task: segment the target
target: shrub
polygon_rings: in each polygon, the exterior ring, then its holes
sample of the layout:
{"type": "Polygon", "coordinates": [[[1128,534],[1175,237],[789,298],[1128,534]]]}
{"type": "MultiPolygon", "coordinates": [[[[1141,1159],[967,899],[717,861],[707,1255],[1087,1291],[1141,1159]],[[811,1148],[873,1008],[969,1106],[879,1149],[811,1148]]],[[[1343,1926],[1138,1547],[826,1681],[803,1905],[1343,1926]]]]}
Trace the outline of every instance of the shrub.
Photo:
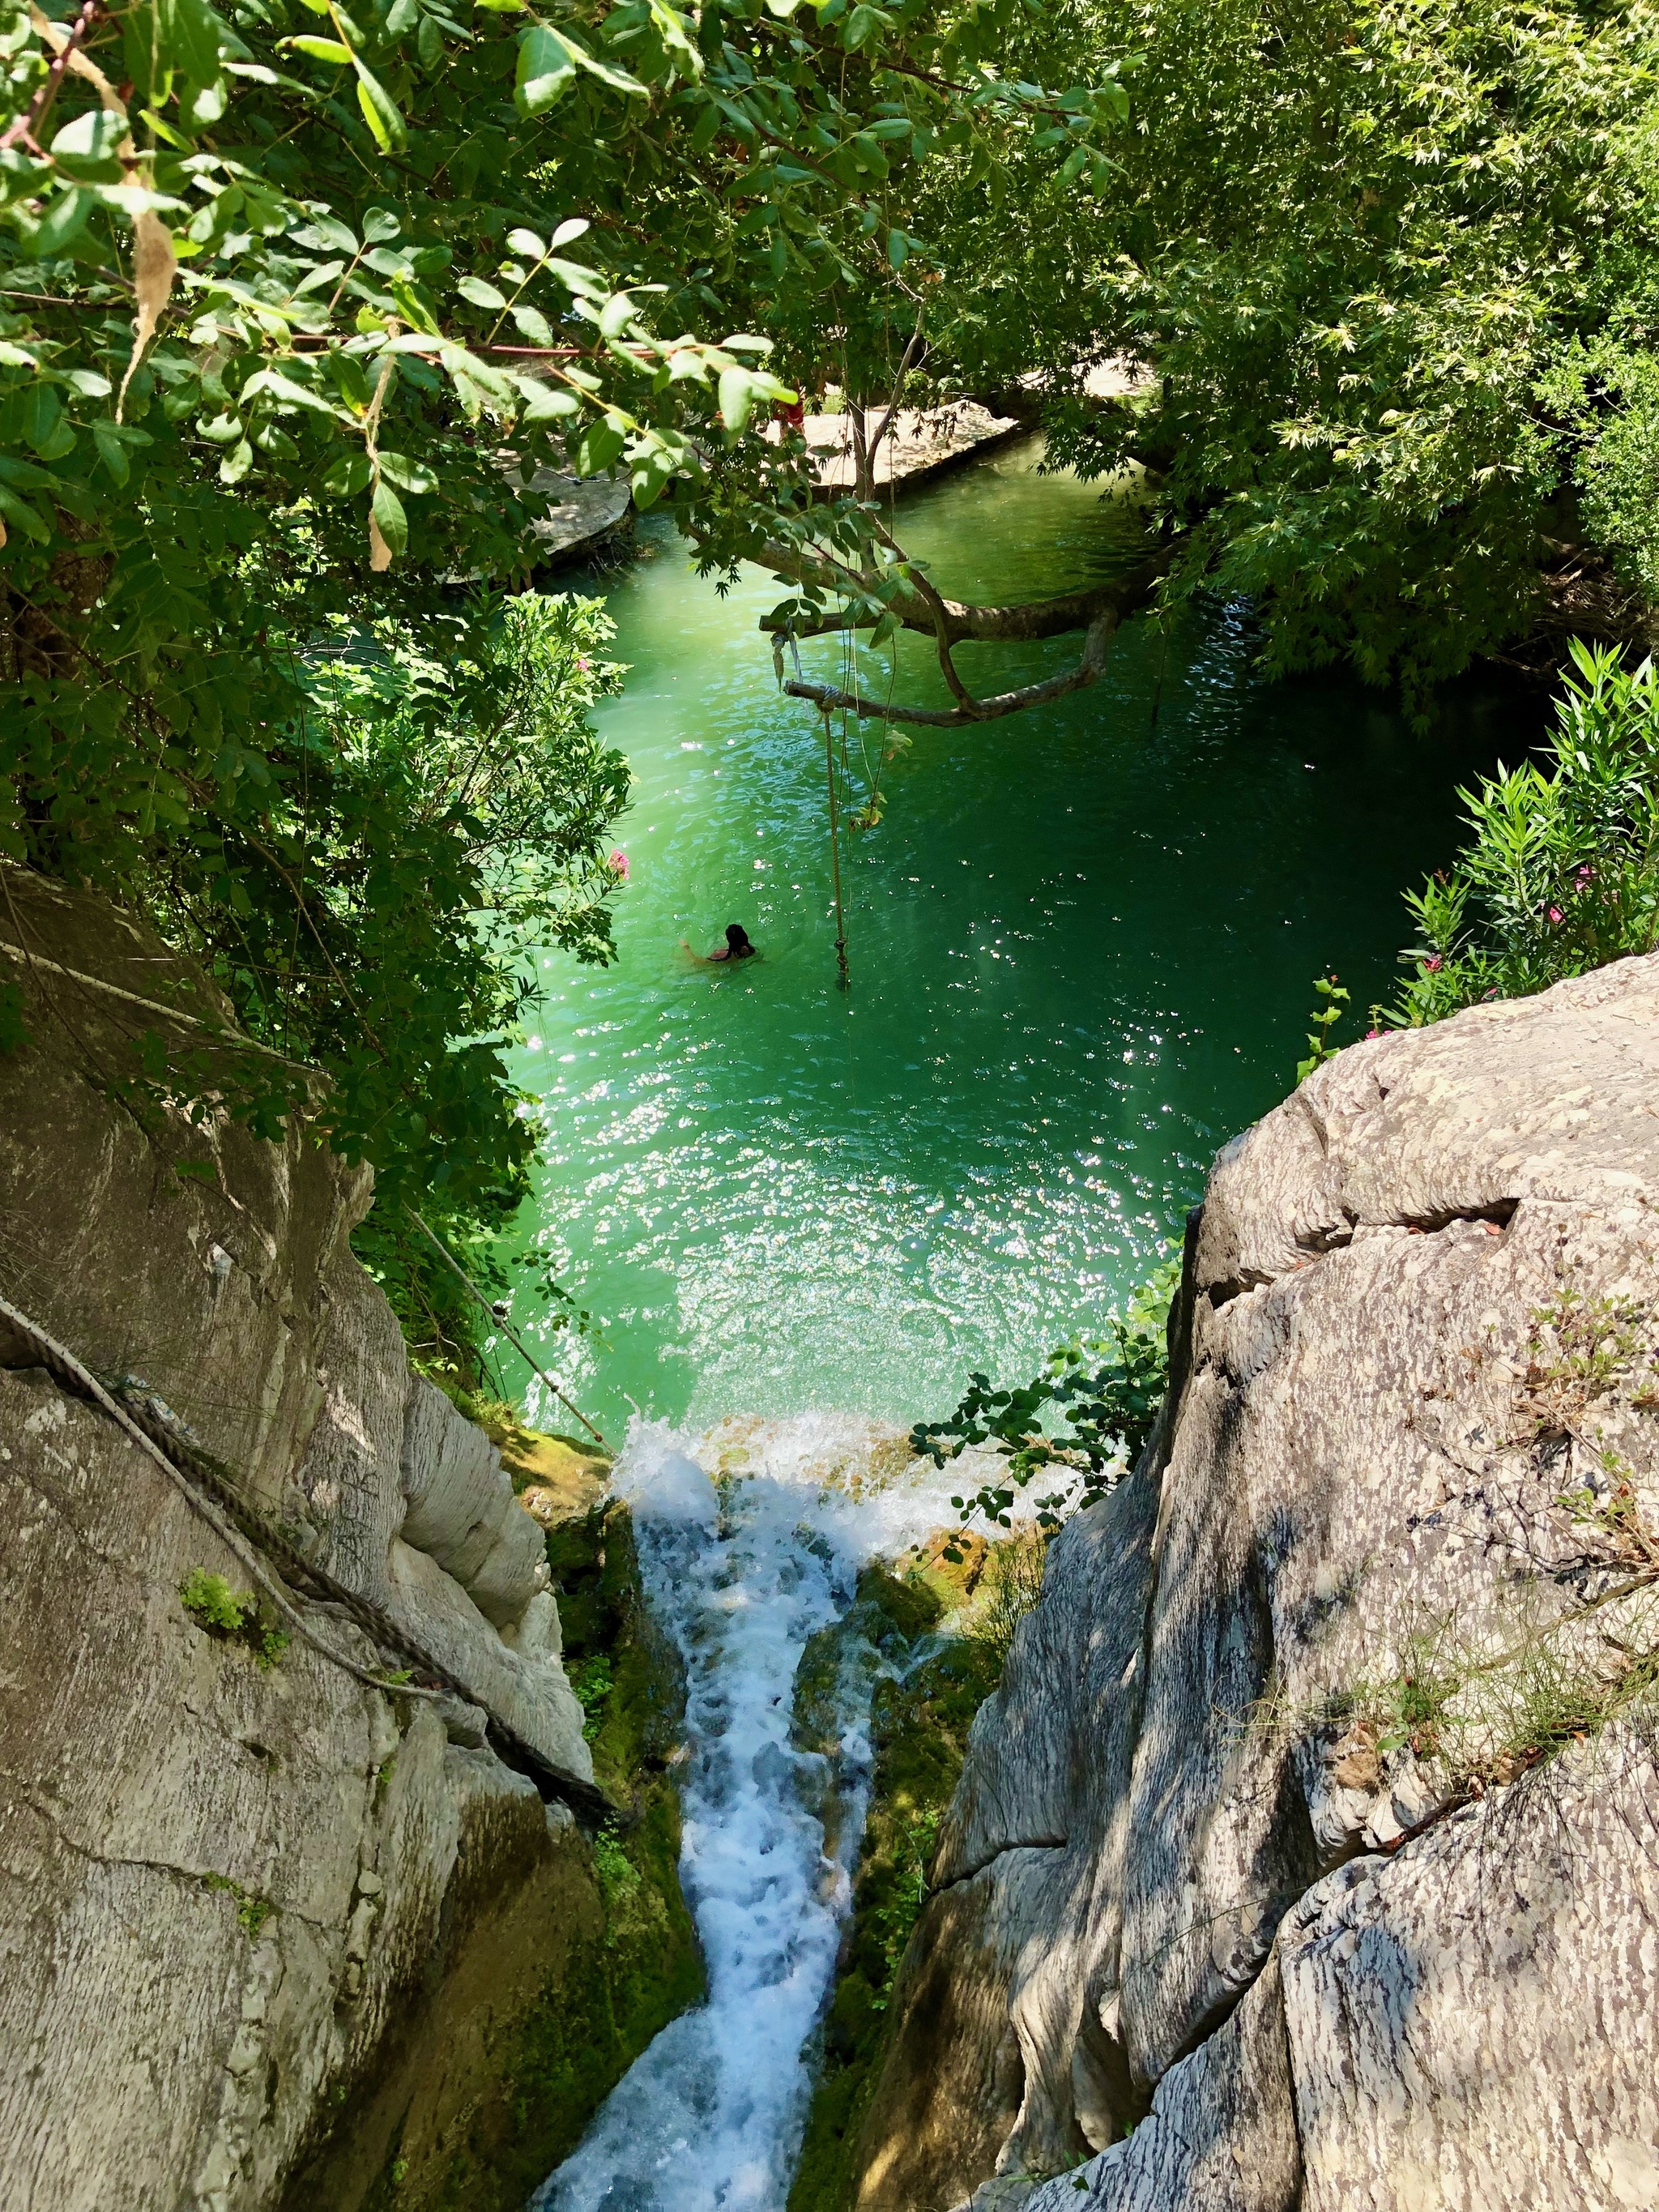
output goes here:
{"type": "MultiPolygon", "coordinates": [[[[1168,1387],[1167,1320],[1182,1269],[1179,1257],[1167,1257],[1109,1320],[1104,1338],[1073,1340],[1051,1352],[1041,1376],[1012,1390],[994,1390],[984,1373],[970,1374],[968,1390],[953,1414],[942,1421],[918,1422],[909,1434],[912,1450],[942,1467],[969,1447],[990,1442],[1005,1458],[1006,1474],[966,1498],[952,1498],[965,1525],[981,1511],[993,1526],[1010,1527],[1015,1492],[1044,1468],[1080,1479],[1079,1503],[1090,1503],[1109,1488],[1124,1463],[1132,1465],[1150,1437],[1168,1387]],[[1046,1434],[1043,1423],[1058,1423],[1046,1434]]],[[[1038,1525],[1053,1529],[1064,1491],[1039,1501],[1038,1525]]],[[[944,1556],[959,1564],[961,1555],[951,1550],[944,1556]]]]}
{"type": "Polygon", "coordinates": [[[1474,837],[1451,870],[1434,876],[1406,899],[1418,926],[1420,941],[1402,956],[1413,970],[1389,1018],[1399,1027],[1425,1024],[1484,1000],[1529,994],[1627,955],[1650,952],[1659,944],[1659,676],[1650,658],[1628,669],[1619,647],[1601,647],[1576,639],[1547,757],[1481,779],[1478,791],[1460,791],[1474,837]]]}

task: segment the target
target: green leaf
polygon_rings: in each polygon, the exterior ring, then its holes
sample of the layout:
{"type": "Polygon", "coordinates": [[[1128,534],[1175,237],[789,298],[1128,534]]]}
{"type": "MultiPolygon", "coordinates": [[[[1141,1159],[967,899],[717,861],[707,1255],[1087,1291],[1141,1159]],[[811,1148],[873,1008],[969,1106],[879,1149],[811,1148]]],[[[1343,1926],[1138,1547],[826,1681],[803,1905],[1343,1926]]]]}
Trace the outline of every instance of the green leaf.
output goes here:
{"type": "Polygon", "coordinates": [[[218,473],[221,480],[228,484],[239,483],[248,475],[253,463],[253,447],[245,436],[221,463],[218,473]]]}
{"type": "Polygon", "coordinates": [[[136,84],[145,86],[155,99],[165,99],[167,81],[175,72],[191,86],[209,83],[218,76],[221,41],[228,38],[225,27],[205,0],[149,0],[149,6],[132,9],[128,22],[125,46],[128,67],[136,84]]]}
{"type": "Polygon", "coordinates": [[[593,56],[574,38],[561,33],[562,39],[570,55],[579,66],[611,88],[624,94],[645,99],[649,99],[648,88],[624,71],[593,56]]]}
{"type": "Polygon", "coordinates": [[[626,442],[626,431],[606,418],[591,424],[577,440],[573,459],[577,475],[586,477],[608,469],[622,456],[626,442]]]}
{"type": "Polygon", "coordinates": [[[456,289],[461,296],[477,306],[499,312],[505,309],[507,303],[505,295],[495,286],[481,277],[469,275],[459,280],[456,289]]]}
{"type": "Polygon", "coordinates": [[[382,449],[378,456],[382,477],[411,495],[429,495],[438,489],[439,478],[428,466],[395,452],[382,449]]]}
{"type": "Polygon", "coordinates": [[[350,48],[338,41],[309,34],[290,37],[284,44],[309,57],[337,67],[350,66],[354,58],[350,48]]]}
{"type": "Polygon", "coordinates": [[[427,335],[435,337],[439,335],[441,327],[432,307],[415,285],[400,273],[390,278],[390,289],[408,322],[427,335]]]}
{"type": "Polygon", "coordinates": [[[416,52],[421,65],[428,71],[434,70],[443,58],[443,41],[439,25],[428,14],[421,17],[416,40],[416,52]]]}
{"type": "Polygon", "coordinates": [[[125,447],[114,425],[106,419],[99,418],[92,423],[93,438],[102,464],[117,487],[127,484],[131,472],[129,458],[125,447]]]}
{"type": "Polygon", "coordinates": [[[297,244],[352,258],[359,251],[356,235],[343,222],[326,212],[319,214],[314,213],[307,226],[292,234],[297,244]]]}
{"type": "Polygon", "coordinates": [[[52,142],[52,152],[55,159],[70,158],[90,164],[114,161],[120,142],[127,134],[124,120],[100,109],[92,109],[74,118],[57,132],[52,142]]]}
{"type": "Polygon", "coordinates": [[[408,538],[407,519],[403,505],[387,483],[383,480],[376,486],[371,505],[371,512],[382,536],[393,555],[401,556],[407,551],[408,538]]]}
{"type": "Polygon", "coordinates": [[[647,509],[659,499],[672,472],[661,455],[653,452],[635,459],[630,471],[630,488],[635,507],[641,511],[647,509]]]}
{"type": "Polygon", "coordinates": [[[736,435],[744,428],[751,413],[755,393],[753,381],[748,371],[739,368],[720,370],[718,380],[720,413],[727,433],[736,435]]]}
{"type": "Polygon", "coordinates": [[[544,112],[561,99],[575,79],[576,66],[570,46],[558,33],[538,22],[529,25],[520,36],[515,78],[515,104],[520,112],[527,118],[544,112]]]}
{"type": "Polygon", "coordinates": [[[244,386],[241,395],[244,404],[262,393],[268,393],[280,404],[295,406],[337,420],[340,412],[327,398],[273,369],[258,371],[244,386]]]}
{"type": "Polygon", "coordinates": [[[608,338],[618,336],[635,318],[635,310],[632,300],[625,291],[617,295],[607,302],[600,315],[599,327],[602,336],[608,338]]]}
{"type": "Polygon", "coordinates": [[[354,451],[343,454],[332,464],[322,480],[324,491],[331,497],[355,496],[367,488],[372,475],[371,465],[365,453],[354,451]]]}
{"type": "Polygon", "coordinates": [[[385,20],[385,31],[387,38],[395,40],[403,39],[420,19],[419,0],[394,0],[385,20]]]}
{"type": "Polygon", "coordinates": [[[666,52],[672,56],[681,74],[691,82],[700,79],[703,72],[703,58],[688,33],[685,18],[665,0],[649,0],[650,19],[666,52]]]}
{"type": "Polygon", "coordinates": [[[580,411],[580,403],[572,393],[526,375],[514,378],[515,387],[524,398],[523,420],[531,423],[573,416],[580,411]]]}
{"type": "Polygon", "coordinates": [[[554,334],[545,318],[537,310],[528,306],[518,305],[512,311],[511,319],[520,333],[534,345],[550,348],[554,343],[554,334]]]}
{"type": "Polygon", "coordinates": [[[52,534],[51,529],[29,503],[4,485],[0,483],[0,514],[23,532],[25,535],[38,543],[50,543],[52,534]]]}
{"type": "Polygon", "coordinates": [[[21,408],[21,430],[27,442],[42,454],[58,425],[63,406],[57,392],[48,384],[36,383],[25,388],[21,408]]]}
{"type": "Polygon", "coordinates": [[[48,204],[47,211],[32,232],[24,232],[21,242],[24,254],[41,258],[55,258],[80,234],[97,203],[94,192],[78,186],[61,193],[48,204]]]}
{"type": "MultiPolygon", "coordinates": [[[[561,222],[556,228],[550,242],[550,249],[555,251],[586,233],[592,227],[587,218],[568,218],[561,222]]],[[[516,232],[510,234],[509,243],[514,239],[531,235],[526,233],[516,232]]]]}
{"type": "Polygon", "coordinates": [[[533,261],[541,261],[548,250],[538,235],[524,228],[516,228],[508,233],[507,243],[509,250],[533,261]]]}
{"type": "Polygon", "coordinates": [[[355,54],[351,57],[356,71],[358,100],[363,117],[382,151],[401,150],[406,144],[407,136],[403,115],[379,81],[355,54]]]}

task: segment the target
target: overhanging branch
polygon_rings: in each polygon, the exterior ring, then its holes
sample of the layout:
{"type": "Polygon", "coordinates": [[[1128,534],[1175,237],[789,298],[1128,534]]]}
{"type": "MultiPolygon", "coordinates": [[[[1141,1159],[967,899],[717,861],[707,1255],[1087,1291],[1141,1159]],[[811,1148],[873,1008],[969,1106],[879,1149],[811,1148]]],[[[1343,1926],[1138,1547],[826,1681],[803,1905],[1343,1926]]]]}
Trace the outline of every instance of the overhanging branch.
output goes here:
{"type": "MultiPolygon", "coordinates": [[[[1129,616],[1152,604],[1157,586],[1176,557],[1174,547],[1161,550],[1121,579],[1024,605],[977,606],[945,599],[914,569],[897,586],[872,575],[855,580],[869,598],[860,611],[836,610],[802,622],[762,617],[761,629],[771,633],[781,678],[783,641],[873,627],[882,610],[891,612],[902,627],[935,639],[942,672],[957,703],[948,709],[898,706],[800,677],[782,682],[786,695],[806,700],[823,713],[847,710],[864,718],[932,727],[959,728],[1006,717],[1087,687],[1097,680],[1116,629],[1129,616]],[[1086,633],[1078,665],[1059,675],[980,700],[969,692],[954,665],[951,648],[961,642],[1030,642],[1081,629],[1086,633]],[[869,611],[879,585],[880,609],[869,611]]],[[[799,582],[845,591],[853,578],[838,562],[773,544],[763,556],[775,572],[799,582]]]]}

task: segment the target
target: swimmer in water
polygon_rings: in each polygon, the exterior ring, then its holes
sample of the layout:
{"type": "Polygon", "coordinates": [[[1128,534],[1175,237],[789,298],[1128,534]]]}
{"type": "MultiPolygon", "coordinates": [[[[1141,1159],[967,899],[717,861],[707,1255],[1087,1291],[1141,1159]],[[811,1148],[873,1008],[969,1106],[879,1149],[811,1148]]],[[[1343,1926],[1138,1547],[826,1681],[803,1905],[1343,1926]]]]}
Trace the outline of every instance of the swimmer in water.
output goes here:
{"type": "Polygon", "coordinates": [[[724,963],[757,956],[757,949],[753,945],[742,925],[734,922],[726,927],[725,945],[714,947],[708,955],[697,955],[685,939],[680,940],[682,945],[694,958],[711,963],[724,963]]]}

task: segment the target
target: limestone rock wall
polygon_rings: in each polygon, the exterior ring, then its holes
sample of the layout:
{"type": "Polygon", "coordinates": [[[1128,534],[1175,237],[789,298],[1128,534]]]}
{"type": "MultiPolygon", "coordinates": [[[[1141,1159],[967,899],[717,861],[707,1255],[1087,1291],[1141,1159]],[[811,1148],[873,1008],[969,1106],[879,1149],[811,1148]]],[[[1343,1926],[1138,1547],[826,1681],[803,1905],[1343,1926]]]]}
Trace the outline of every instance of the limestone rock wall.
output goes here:
{"type": "Polygon", "coordinates": [[[1595,1699],[1655,1670],[1659,1472],[1659,957],[1351,1048],[1219,1157],[1193,1226],[1172,1335],[1177,1390],[1135,1474],[1062,1534],[998,1694],[983,1708],[898,1991],[885,2073],[860,2145],[859,2206],[876,2212],[1030,2203],[1033,2212],[1466,2212],[1659,2204],[1659,1811],[1652,1698],[1595,1699]]]}
{"type": "MultiPolygon", "coordinates": [[[[571,1951],[601,1944],[605,1921],[588,1850],[565,1812],[483,1747],[477,1713],[370,1688],[295,1638],[275,1666],[200,1627],[179,1603],[179,1583],[198,1566],[246,1589],[246,1570],[158,1468],[111,1419],[34,1365],[25,1339],[0,1334],[0,2194],[23,2212],[246,2212],[278,2204],[307,2172],[331,2177],[293,2201],[353,2212],[382,2168],[417,2209],[509,2094],[562,2153],[572,2132],[484,2048],[556,1984],[571,1951]],[[347,2124],[359,2136],[344,2160],[328,2149],[347,2124]]],[[[31,1042],[0,1062],[0,1289],[103,1376],[142,1376],[313,1560],[395,1615],[556,1766],[592,1776],[580,1709],[565,1678],[540,1529],[519,1506],[490,1443],[409,1370],[396,1321],[346,1242],[369,1198],[368,1179],[300,1135],[262,1144],[234,1123],[123,1100],[134,1039],[228,1013],[200,977],[110,908],[5,867],[0,934],[5,975],[24,983],[31,1042]]],[[[310,1607],[328,1640],[368,1668],[386,1663],[348,1620],[310,1607]]]]}

